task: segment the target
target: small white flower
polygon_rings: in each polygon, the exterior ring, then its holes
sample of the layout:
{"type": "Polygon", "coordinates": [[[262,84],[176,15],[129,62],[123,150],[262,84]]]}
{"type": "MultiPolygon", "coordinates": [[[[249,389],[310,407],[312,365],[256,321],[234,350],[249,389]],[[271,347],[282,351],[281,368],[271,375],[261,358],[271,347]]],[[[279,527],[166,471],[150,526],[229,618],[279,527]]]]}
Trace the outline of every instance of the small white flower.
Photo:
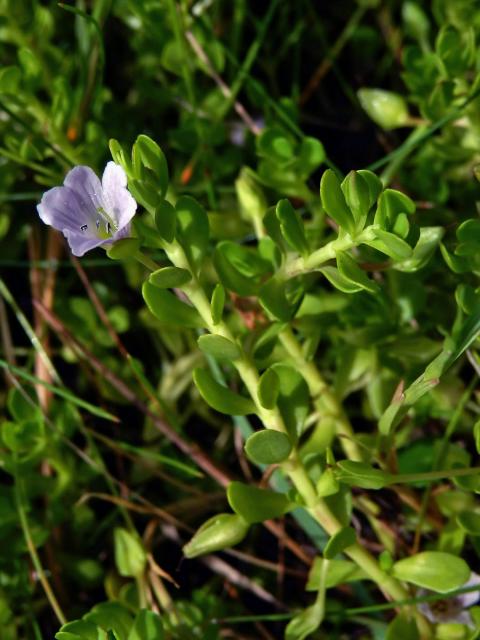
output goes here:
{"type": "MultiPolygon", "coordinates": [[[[442,623],[456,623],[466,625],[470,627],[475,626],[470,614],[466,609],[474,605],[480,599],[480,589],[436,601],[419,603],[418,608],[423,615],[430,621],[435,624],[442,623]]],[[[472,572],[468,581],[462,586],[463,588],[476,586],[480,586],[480,575],[472,572]]],[[[420,589],[416,595],[423,596],[431,594],[428,590],[420,589]]]]}

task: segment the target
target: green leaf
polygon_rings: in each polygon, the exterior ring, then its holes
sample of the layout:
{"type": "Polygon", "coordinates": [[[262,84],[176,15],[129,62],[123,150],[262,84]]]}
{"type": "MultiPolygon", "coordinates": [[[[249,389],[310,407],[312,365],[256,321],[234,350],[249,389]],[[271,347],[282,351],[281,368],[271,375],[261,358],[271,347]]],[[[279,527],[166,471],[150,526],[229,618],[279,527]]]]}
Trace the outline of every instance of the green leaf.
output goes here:
{"type": "Polygon", "coordinates": [[[132,627],[128,636],[128,640],[163,640],[165,636],[162,623],[160,616],[152,611],[142,609],[137,614],[132,627]]]}
{"type": "MultiPolygon", "coordinates": [[[[331,588],[343,583],[364,580],[368,578],[367,574],[352,561],[340,559],[327,560],[328,566],[325,587],[331,588]]],[[[322,557],[317,556],[314,561],[310,570],[308,581],[306,587],[306,591],[316,591],[319,589],[324,560],[322,557]]]]}
{"type": "Polygon", "coordinates": [[[371,228],[378,239],[366,242],[370,246],[393,258],[395,260],[403,261],[411,257],[413,252],[411,246],[404,240],[395,235],[380,228],[371,228]]]}
{"type": "Polygon", "coordinates": [[[325,497],[329,496],[334,495],[339,491],[339,483],[332,468],[326,468],[321,475],[316,484],[316,489],[318,497],[325,497]]]}
{"type": "Polygon", "coordinates": [[[147,554],[138,536],[124,528],[118,527],[114,529],[114,541],[115,561],[119,574],[124,577],[137,577],[141,576],[145,569],[147,560],[147,554]]]}
{"type": "Polygon", "coordinates": [[[298,166],[297,170],[301,176],[305,178],[307,177],[324,162],[326,155],[323,144],[315,138],[311,137],[304,137],[301,142],[297,160],[298,166]]]}
{"type": "Polygon", "coordinates": [[[125,238],[118,240],[111,245],[107,249],[107,253],[108,257],[114,260],[123,260],[134,257],[138,251],[140,246],[140,242],[138,238],[130,237],[132,238],[125,238]]]}
{"type": "Polygon", "coordinates": [[[218,514],[206,521],[197,531],[192,538],[183,548],[184,555],[188,558],[192,558],[203,555],[234,546],[242,541],[248,532],[249,526],[242,517],[236,514],[218,514]]]}
{"type": "Polygon", "coordinates": [[[350,171],[341,184],[341,188],[348,206],[354,218],[357,232],[361,231],[364,227],[367,215],[374,201],[372,201],[370,187],[366,180],[357,171],[350,171]]]}
{"type": "Polygon", "coordinates": [[[290,138],[280,129],[272,127],[268,127],[263,130],[256,140],[257,151],[259,155],[269,159],[280,166],[287,164],[294,158],[294,147],[290,138]]]}
{"type": "Polygon", "coordinates": [[[327,169],[322,176],[320,186],[320,193],[323,207],[327,214],[342,228],[351,233],[355,231],[355,223],[352,214],[349,209],[342,191],[340,182],[335,174],[331,169],[327,169]]]}
{"type": "Polygon", "coordinates": [[[420,230],[420,235],[417,243],[410,257],[401,261],[397,261],[392,265],[394,269],[409,273],[417,271],[425,266],[431,258],[436,248],[439,244],[445,232],[443,227],[422,227],[420,230]]]}
{"type": "MultiPolygon", "coordinates": [[[[169,181],[168,166],[164,155],[158,144],[149,137],[141,133],[137,138],[133,148],[134,157],[138,158],[141,162],[143,166],[151,170],[154,175],[154,183],[160,197],[164,198],[167,191],[169,181]]],[[[143,177],[141,174],[136,177],[143,177]]]]}
{"type": "Polygon", "coordinates": [[[106,632],[113,631],[115,635],[116,640],[127,640],[128,634],[133,623],[133,617],[129,610],[124,606],[118,602],[103,602],[93,607],[91,611],[84,616],[84,620],[88,621],[95,624],[101,629],[106,632]]]}
{"type": "Polygon", "coordinates": [[[459,526],[465,531],[469,534],[473,536],[480,536],[480,514],[472,511],[465,511],[457,516],[456,520],[459,526]]]}
{"type": "Polygon", "coordinates": [[[480,420],[477,420],[474,425],[473,430],[473,432],[477,453],[480,453],[480,420]]]}
{"type": "Polygon", "coordinates": [[[439,593],[445,593],[461,587],[470,578],[470,570],[465,561],[457,556],[448,553],[433,551],[426,551],[398,561],[393,565],[392,574],[396,578],[439,593]]]}
{"type": "Polygon", "coordinates": [[[211,312],[213,324],[215,325],[219,324],[222,320],[226,296],[225,289],[221,284],[217,284],[214,289],[211,300],[211,312]]]}
{"type": "Polygon", "coordinates": [[[355,293],[363,290],[363,288],[342,275],[336,267],[327,266],[319,269],[319,270],[335,288],[345,293],[355,293]]]}
{"type": "Polygon", "coordinates": [[[381,181],[376,174],[371,171],[367,170],[358,170],[356,173],[362,177],[362,178],[367,184],[369,192],[369,205],[368,209],[370,210],[373,205],[377,200],[379,196],[383,189],[383,186],[381,181]]]}
{"type": "Polygon", "coordinates": [[[268,409],[273,409],[276,405],[280,388],[280,381],[278,376],[274,369],[269,368],[261,375],[257,391],[259,401],[262,407],[268,409]]]}
{"type": "Polygon", "coordinates": [[[181,196],[177,201],[175,206],[177,219],[177,240],[181,245],[191,262],[192,266],[199,268],[207,251],[209,242],[209,226],[208,217],[203,207],[193,198],[189,196],[181,196]]]}
{"type": "Polygon", "coordinates": [[[83,620],[76,620],[68,623],[62,626],[60,630],[55,635],[55,640],[98,640],[98,630],[96,625],[90,622],[83,620]]]}
{"type": "Polygon", "coordinates": [[[218,243],[213,256],[213,262],[218,275],[225,288],[234,292],[242,296],[251,296],[258,294],[259,280],[243,274],[232,262],[232,252],[231,247],[234,243],[225,242],[218,243]]]}
{"type": "Polygon", "coordinates": [[[305,422],[310,410],[310,395],[308,387],[301,373],[289,365],[281,363],[275,363],[272,368],[278,376],[280,383],[280,388],[277,403],[288,431],[288,433],[292,441],[296,441],[301,434],[303,430],[305,422]]]}
{"type": "Polygon", "coordinates": [[[388,626],[385,638],[385,640],[420,640],[420,637],[414,617],[410,617],[405,613],[399,613],[388,626]]]}
{"type": "Polygon", "coordinates": [[[283,322],[287,322],[292,319],[298,308],[300,300],[296,303],[290,303],[286,295],[286,283],[282,280],[276,277],[271,277],[260,289],[259,296],[259,300],[263,308],[274,318],[283,322]]]}
{"type": "Polygon", "coordinates": [[[343,278],[354,285],[371,293],[376,293],[380,290],[376,283],[369,279],[365,272],[361,269],[350,255],[344,252],[339,251],[336,255],[336,259],[339,273],[343,278]]]}
{"type": "Polygon", "coordinates": [[[398,215],[404,213],[409,215],[414,213],[415,209],[415,203],[407,196],[399,191],[391,189],[385,189],[378,199],[378,204],[374,219],[374,224],[378,225],[384,230],[389,231],[392,229],[398,215]]]}
{"type": "Polygon", "coordinates": [[[300,217],[287,199],[279,201],[276,207],[276,214],[281,226],[281,230],[284,237],[290,247],[297,251],[304,256],[308,256],[309,250],[305,235],[303,223],[300,217]]]}
{"type": "Polygon", "coordinates": [[[227,499],[232,509],[247,522],[251,524],[283,516],[293,506],[284,494],[265,489],[260,489],[256,487],[239,482],[233,481],[228,485],[227,492],[227,499]]]}
{"type": "Polygon", "coordinates": [[[218,359],[235,360],[241,358],[241,353],[239,347],[232,341],[222,336],[216,335],[203,335],[198,338],[198,346],[204,353],[218,359]]]}
{"type": "Polygon", "coordinates": [[[161,322],[168,325],[190,328],[202,328],[206,325],[195,308],[180,300],[168,290],[156,287],[147,280],[142,287],[142,294],[149,309],[156,318],[161,322]]]}
{"type": "Polygon", "coordinates": [[[167,266],[154,271],[148,278],[149,283],[156,287],[164,289],[167,288],[173,288],[180,287],[190,281],[192,277],[189,271],[184,269],[173,266],[167,266]]]}
{"type": "Polygon", "coordinates": [[[303,640],[319,628],[324,616],[324,608],[322,603],[315,603],[294,616],[287,626],[285,632],[285,640],[303,640]]]}
{"type": "Polygon", "coordinates": [[[154,217],[155,225],[160,236],[165,242],[170,243],[175,239],[177,221],[175,208],[166,200],[162,200],[155,208],[154,217]]]}
{"type": "Polygon", "coordinates": [[[267,465],[280,463],[287,459],[291,452],[292,448],[290,440],[286,434],[276,431],[267,429],[252,434],[247,440],[245,444],[245,451],[249,459],[253,462],[260,465],[267,465]]]}
{"type": "Polygon", "coordinates": [[[246,415],[255,413],[256,409],[253,401],[234,392],[217,382],[207,370],[201,369],[196,369],[193,374],[194,381],[201,395],[207,403],[214,409],[222,413],[229,415],[246,415]]]}
{"type": "Polygon", "coordinates": [[[19,67],[15,66],[4,66],[0,71],[0,94],[17,94],[21,80],[22,75],[19,67]]]}
{"type": "Polygon", "coordinates": [[[347,548],[355,544],[356,542],[356,535],[355,530],[351,527],[344,527],[334,534],[329,540],[324,549],[323,555],[325,559],[329,560],[334,558],[341,553],[347,548]]]}
{"type": "Polygon", "coordinates": [[[404,126],[408,123],[409,115],[408,108],[405,99],[399,94],[389,91],[378,89],[363,88],[357,91],[357,96],[362,107],[371,119],[383,129],[388,130],[404,126]]]}
{"type": "Polygon", "coordinates": [[[390,484],[393,476],[362,462],[343,460],[337,463],[336,477],[339,481],[352,486],[356,486],[368,489],[380,489],[390,484]]]}

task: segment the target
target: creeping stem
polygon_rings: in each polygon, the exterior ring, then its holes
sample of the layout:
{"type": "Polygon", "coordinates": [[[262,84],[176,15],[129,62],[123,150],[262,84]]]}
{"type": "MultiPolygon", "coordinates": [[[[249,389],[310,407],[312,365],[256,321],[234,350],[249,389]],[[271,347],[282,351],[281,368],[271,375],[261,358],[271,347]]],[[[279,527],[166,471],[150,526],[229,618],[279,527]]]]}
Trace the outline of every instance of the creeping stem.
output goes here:
{"type": "MultiPolygon", "coordinates": [[[[203,319],[210,333],[223,337],[237,344],[240,350],[240,356],[233,363],[255,404],[257,414],[266,428],[287,432],[282,416],[277,408],[270,410],[262,407],[258,398],[259,373],[250,357],[237,342],[224,321],[214,324],[211,313],[210,303],[181,246],[175,241],[165,246],[165,250],[169,258],[174,265],[183,269],[188,269],[192,274],[192,281],[182,288],[203,319]]],[[[305,469],[296,449],[294,449],[287,461],[282,464],[282,469],[288,476],[303,500],[306,508],[314,518],[331,537],[343,527],[322,498],[318,498],[313,484],[305,469]]],[[[404,600],[409,597],[409,593],[400,582],[382,570],[373,556],[357,543],[347,548],[345,552],[378,586],[388,600],[404,600]]],[[[429,638],[427,624],[420,614],[415,613],[424,639],[429,638]]],[[[140,260],[145,264],[146,260],[140,260]]]]}

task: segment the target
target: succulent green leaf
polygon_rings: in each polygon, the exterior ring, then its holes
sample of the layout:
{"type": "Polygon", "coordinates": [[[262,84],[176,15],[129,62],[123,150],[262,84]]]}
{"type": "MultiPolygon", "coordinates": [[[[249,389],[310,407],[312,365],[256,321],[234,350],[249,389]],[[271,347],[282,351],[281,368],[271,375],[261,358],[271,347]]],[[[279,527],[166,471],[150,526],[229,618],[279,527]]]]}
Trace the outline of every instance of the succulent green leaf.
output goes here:
{"type": "Polygon", "coordinates": [[[190,328],[202,328],[206,325],[195,308],[180,300],[176,296],[166,289],[161,289],[155,286],[148,281],[145,281],[142,287],[142,294],[149,309],[156,318],[161,322],[168,325],[185,327],[190,328]]]}
{"type": "Polygon", "coordinates": [[[232,253],[230,248],[233,243],[221,242],[216,247],[213,257],[213,262],[218,275],[222,283],[225,288],[242,296],[251,296],[258,294],[259,282],[255,277],[244,275],[232,261],[232,253]]]}
{"type": "Polygon", "coordinates": [[[351,527],[344,527],[334,534],[329,540],[325,548],[323,554],[325,559],[329,560],[342,553],[346,549],[356,543],[356,535],[355,530],[351,527]]]}
{"type": "Polygon", "coordinates": [[[55,635],[55,640],[98,640],[99,634],[97,626],[94,623],[83,620],[76,620],[63,625],[59,631],[55,635]]]}
{"type": "Polygon", "coordinates": [[[287,459],[291,452],[292,448],[290,440],[286,434],[276,431],[267,429],[252,434],[247,440],[245,446],[245,450],[248,457],[251,461],[257,464],[262,465],[278,464],[287,459]]]}
{"type": "Polygon", "coordinates": [[[259,296],[259,300],[264,309],[274,318],[283,322],[287,322],[292,319],[299,305],[299,299],[296,303],[292,303],[287,299],[286,292],[286,283],[282,280],[276,277],[271,277],[260,289],[259,296]]]}
{"type": "Polygon", "coordinates": [[[192,538],[183,548],[184,555],[188,558],[192,558],[214,552],[234,546],[242,541],[248,532],[249,526],[242,517],[236,514],[225,514],[217,514],[205,522],[197,531],[192,538]]]}
{"type": "Polygon", "coordinates": [[[161,617],[155,612],[144,609],[142,609],[136,615],[133,626],[130,631],[128,636],[128,640],[163,640],[165,636],[164,633],[161,617]]]}
{"type": "Polygon", "coordinates": [[[378,285],[376,283],[369,279],[365,272],[361,269],[350,255],[344,252],[337,252],[336,257],[339,274],[346,280],[347,280],[355,286],[357,286],[371,293],[377,293],[379,289],[378,285]]]}
{"type": "Polygon", "coordinates": [[[351,171],[341,183],[341,188],[348,206],[354,218],[357,232],[361,231],[364,227],[368,212],[373,204],[369,185],[359,172],[351,171]]]}
{"type": "Polygon", "coordinates": [[[177,221],[177,239],[180,244],[189,258],[193,266],[199,268],[206,253],[208,248],[209,238],[209,225],[207,213],[203,207],[193,198],[189,196],[181,196],[177,201],[175,206],[177,221]]]}
{"type": "Polygon", "coordinates": [[[376,240],[368,241],[367,244],[384,253],[395,260],[404,261],[407,259],[411,258],[413,251],[411,246],[404,240],[395,235],[380,228],[374,228],[373,230],[377,238],[376,240]]]}
{"type": "Polygon", "coordinates": [[[374,224],[378,225],[383,229],[387,231],[391,231],[398,215],[402,213],[409,215],[414,213],[415,209],[415,203],[407,196],[399,191],[391,189],[385,189],[378,199],[378,204],[374,219],[374,224]]]}
{"type": "Polygon", "coordinates": [[[288,199],[283,199],[277,204],[276,211],[276,215],[280,222],[282,233],[289,246],[304,256],[308,255],[309,250],[305,235],[304,227],[301,218],[292,206],[288,199]]]}
{"type": "Polygon", "coordinates": [[[203,335],[198,338],[198,346],[204,353],[217,359],[231,360],[237,360],[242,356],[239,347],[232,341],[220,335],[209,335],[203,335]]]}
{"type": "Polygon", "coordinates": [[[116,260],[123,260],[134,257],[138,251],[140,246],[139,238],[130,237],[132,238],[125,238],[118,240],[111,245],[107,250],[107,254],[109,258],[116,260]]]}
{"type": "Polygon", "coordinates": [[[420,637],[414,617],[408,617],[408,614],[404,613],[399,613],[388,626],[386,633],[385,640],[397,640],[401,638],[403,640],[420,640],[420,637]]]}
{"type": "Polygon", "coordinates": [[[355,224],[354,219],[347,205],[341,186],[340,182],[335,174],[331,169],[327,169],[322,176],[320,186],[320,193],[323,207],[327,214],[342,228],[351,233],[355,231],[355,224]]]}
{"type": "Polygon", "coordinates": [[[262,407],[268,409],[273,409],[276,405],[280,388],[280,381],[278,376],[274,369],[269,368],[261,375],[257,391],[259,401],[262,407]]]}
{"type": "Polygon", "coordinates": [[[345,293],[355,293],[363,290],[363,287],[359,285],[342,275],[338,269],[330,266],[326,266],[319,269],[319,270],[335,288],[345,293]]]}
{"type": "Polygon", "coordinates": [[[287,626],[285,632],[285,640],[303,640],[308,637],[320,627],[324,616],[324,608],[321,603],[315,603],[294,616],[287,626]]]}
{"type": "MultiPolygon", "coordinates": [[[[328,567],[326,579],[326,588],[331,588],[343,583],[364,580],[368,578],[365,572],[357,566],[354,562],[341,559],[328,560],[328,567]]],[[[317,556],[314,561],[310,570],[308,581],[306,587],[306,591],[316,591],[319,589],[324,560],[322,557],[317,556]]]]}
{"type": "Polygon", "coordinates": [[[252,524],[279,517],[285,514],[293,506],[284,494],[265,489],[262,489],[236,481],[232,481],[228,486],[227,491],[227,499],[232,509],[248,523],[252,524]]]}
{"type": "Polygon", "coordinates": [[[459,526],[465,531],[469,534],[473,536],[480,536],[480,514],[472,511],[465,511],[457,516],[456,520],[459,526]]]}
{"type": "Polygon", "coordinates": [[[398,561],[393,565],[392,574],[396,578],[439,593],[445,593],[461,587],[470,578],[470,570],[465,561],[457,556],[444,552],[426,551],[398,561]]]}
{"type": "Polygon", "coordinates": [[[143,134],[138,136],[134,144],[133,151],[135,157],[139,158],[142,165],[152,171],[159,196],[163,198],[166,194],[169,180],[168,167],[165,157],[161,149],[155,141],[143,134]]]}
{"type": "Polygon", "coordinates": [[[207,370],[203,369],[196,369],[193,374],[195,384],[204,400],[214,409],[222,413],[229,415],[246,415],[255,413],[256,410],[253,401],[234,392],[217,382],[207,370]]]}
{"type": "Polygon", "coordinates": [[[124,577],[140,577],[145,569],[147,559],[147,555],[139,537],[128,530],[124,528],[118,527],[114,529],[114,541],[115,561],[119,574],[124,577]]]}
{"type": "Polygon", "coordinates": [[[289,136],[280,129],[272,127],[264,129],[260,135],[256,139],[257,150],[258,154],[281,166],[289,163],[294,157],[294,146],[292,141],[289,136]]]}
{"type": "Polygon", "coordinates": [[[176,228],[177,222],[175,209],[168,201],[163,200],[155,207],[154,216],[155,225],[160,236],[165,242],[170,243],[175,239],[176,228]]]}
{"type": "Polygon", "coordinates": [[[180,287],[190,281],[192,277],[189,271],[184,269],[172,266],[166,266],[155,271],[149,276],[148,281],[154,286],[162,289],[180,287]]]}
{"type": "Polygon", "coordinates": [[[347,460],[342,460],[337,463],[336,477],[341,482],[352,486],[356,486],[367,489],[380,489],[390,484],[393,476],[378,469],[374,468],[366,463],[347,460]]]}
{"type": "Polygon", "coordinates": [[[222,319],[226,296],[225,289],[219,282],[215,287],[212,295],[211,302],[211,312],[213,324],[216,325],[220,323],[222,319]]]}

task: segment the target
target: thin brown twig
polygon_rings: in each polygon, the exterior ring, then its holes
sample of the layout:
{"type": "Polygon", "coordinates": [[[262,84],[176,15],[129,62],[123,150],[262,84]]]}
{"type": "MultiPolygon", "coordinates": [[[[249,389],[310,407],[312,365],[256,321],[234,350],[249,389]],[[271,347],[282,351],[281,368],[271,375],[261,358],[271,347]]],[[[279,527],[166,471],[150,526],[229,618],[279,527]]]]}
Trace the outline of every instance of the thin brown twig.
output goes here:
{"type": "MultiPolygon", "coordinates": [[[[232,98],[232,92],[228,86],[218,73],[215,70],[205,51],[197,39],[191,31],[187,30],[185,36],[192,49],[201,61],[207,68],[208,72],[215,82],[224,96],[229,100],[232,98]]],[[[255,135],[257,135],[262,131],[239,101],[235,99],[233,103],[234,109],[250,131],[255,135]]]]}

